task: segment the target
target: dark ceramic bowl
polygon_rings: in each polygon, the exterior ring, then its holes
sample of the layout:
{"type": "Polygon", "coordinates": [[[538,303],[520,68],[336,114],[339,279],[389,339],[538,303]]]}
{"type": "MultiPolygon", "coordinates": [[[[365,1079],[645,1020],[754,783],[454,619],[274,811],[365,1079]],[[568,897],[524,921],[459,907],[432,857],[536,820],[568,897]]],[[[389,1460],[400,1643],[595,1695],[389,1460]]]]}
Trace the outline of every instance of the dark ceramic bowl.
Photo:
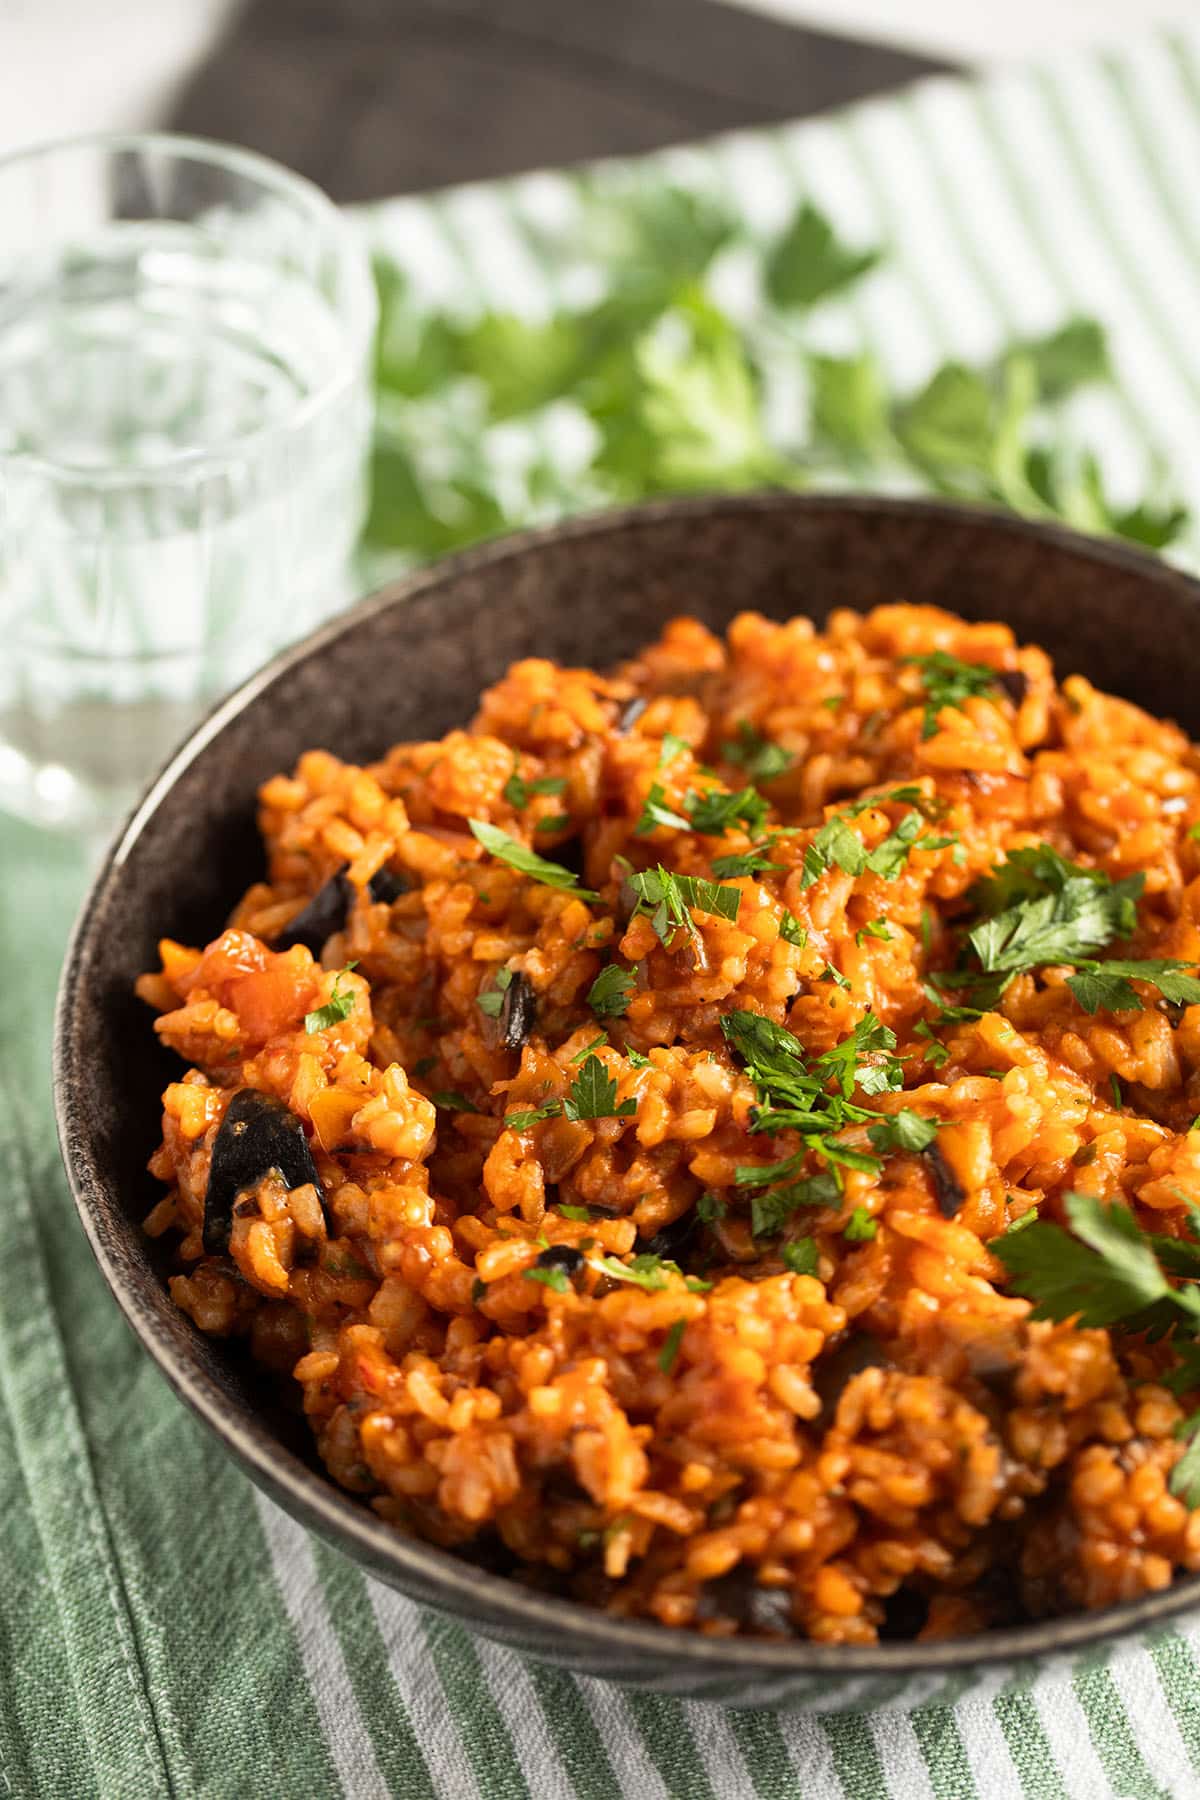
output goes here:
{"type": "Polygon", "coordinates": [[[132,991],[135,975],[153,964],[160,935],[201,943],[218,932],[232,903],[262,867],[254,820],[256,786],[315,744],[353,760],[372,759],[397,739],[434,737],[470,719],[479,693],[513,660],[530,654],[604,667],[634,651],[672,614],[688,611],[719,628],[744,607],[778,618],[894,599],[936,603],[972,618],[999,618],[1050,649],[1061,671],[1077,671],[1200,734],[1200,585],[1145,555],[1054,529],[940,504],[841,498],[756,497],[653,506],[500,541],[417,574],[364,603],[273,663],[220,706],[182,747],[146,795],[106,861],[83,908],[66,961],[57,1016],[55,1095],[62,1148],[79,1213],[101,1268],[129,1323],[171,1384],[263,1488],[294,1515],[400,1590],[536,1657],[633,1684],[723,1702],[830,1710],[949,1697],[966,1685],[992,1687],[1049,1659],[1072,1661],[1119,1634],[1154,1631],[1200,1601],[1200,1577],[1115,1609],[994,1632],[968,1641],[842,1649],[803,1641],[721,1640],[625,1621],[529,1590],[395,1532],[324,1476],[298,1426],[269,1402],[243,1352],[200,1335],[166,1295],[158,1253],[139,1228],[157,1193],[144,1167],[158,1136],[158,1095],[172,1068],[132,991]]]}

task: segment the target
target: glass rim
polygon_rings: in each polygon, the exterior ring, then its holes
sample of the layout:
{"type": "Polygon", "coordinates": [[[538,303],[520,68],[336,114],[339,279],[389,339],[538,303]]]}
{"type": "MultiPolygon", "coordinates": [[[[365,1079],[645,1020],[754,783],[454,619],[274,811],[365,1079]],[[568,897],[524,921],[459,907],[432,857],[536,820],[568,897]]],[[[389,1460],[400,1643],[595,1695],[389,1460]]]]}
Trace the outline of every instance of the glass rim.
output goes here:
{"type": "Polygon", "coordinates": [[[305,395],[285,419],[177,455],[158,466],[108,468],[68,463],[38,454],[0,451],[0,468],[15,467],[65,485],[75,483],[106,490],[153,485],[209,475],[214,469],[244,454],[252,454],[316,419],[350,387],[368,354],[379,314],[367,248],[346,215],[316,183],[262,153],[194,135],[152,130],[110,130],[43,138],[0,154],[0,180],[16,166],[61,154],[77,152],[109,153],[150,150],[246,177],[300,204],[329,233],[339,264],[350,278],[349,301],[336,366],[313,392],[305,395]]]}

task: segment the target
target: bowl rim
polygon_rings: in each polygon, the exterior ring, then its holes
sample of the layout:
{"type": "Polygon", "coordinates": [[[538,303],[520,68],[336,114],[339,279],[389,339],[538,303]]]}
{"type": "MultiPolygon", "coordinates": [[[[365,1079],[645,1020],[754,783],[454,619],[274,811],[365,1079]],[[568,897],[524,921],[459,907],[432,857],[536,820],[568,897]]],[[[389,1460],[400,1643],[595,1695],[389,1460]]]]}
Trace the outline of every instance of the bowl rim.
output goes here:
{"type": "Polygon", "coordinates": [[[90,1144],[72,1130],[86,1070],[75,1030],[76,1005],[88,975],[93,923],[107,897],[119,884],[124,863],[178,778],[230,722],[252,706],[280,675],[377,615],[472,572],[523,557],[545,546],[603,536],[690,516],[740,516],[785,511],[849,513],[862,519],[908,515],[936,523],[966,523],[1034,545],[1049,544],[1096,563],[1178,586],[1200,607],[1200,581],[1145,550],[984,506],[933,499],[849,494],[769,492],[663,500],[588,513],[488,540],[391,580],[270,660],[216,705],[176,748],[112,839],[81,904],[66,949],[54,1013],[53,1101],[60,1148],[76,1210],[100,1270],[126,1321],[171,1387],[259,1486],[400,1591],[436,1591],[432,1602],[488,1633],[501,1620],[513,1640],[569,1642],[580,1651],[627,1658],[631,1668],[669,1658],[681,1674],[902,1678],[967,1671],[1096,1647],[1117,1637],[1162,1626],[1200,1604],[1200,1574],[1186,1575],[1166,1588],[1114,1606],[944,1640],[883,1642],[872,1646],[832,1645],[801,1638],[713,1637],[610,1614],[564,1596],[534,1590],[417,1538],[406,1537],[280,1442],[258,1414],[246,1422],[229,1419],[218,1383],[138,1303],[138,1293],[158,1290],[158,1278],[147,1262],[131,1276],[119,1265],[118,1240],[136,1244],[136,1224],[125,1218],[90,1144]]]}

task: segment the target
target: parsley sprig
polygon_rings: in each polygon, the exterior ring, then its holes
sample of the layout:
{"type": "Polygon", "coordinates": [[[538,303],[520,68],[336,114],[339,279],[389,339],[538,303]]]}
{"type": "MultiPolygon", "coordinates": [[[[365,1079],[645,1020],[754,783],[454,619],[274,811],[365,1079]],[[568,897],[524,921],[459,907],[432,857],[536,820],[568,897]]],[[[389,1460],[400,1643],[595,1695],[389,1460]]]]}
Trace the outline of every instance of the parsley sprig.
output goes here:
{"type": "Polygon", "coordinates": [[[561,865],[545,859],[506,832],[485,821],[471,818],[468,822],[472,834],[489,854],[543,885],[573,892],[580,898],[593,901],[599,898],[598,894],[581,886],[575,873],[561,865]]]}
{"type": "Polygon", "coordinates": [[[1092,953],[1132,934],[1137,924],[1137,903],[1146,879],[1139,873],[1114,882],[1102,871],[1084,869],[1066,860],[1046,844],[1016,851],[971,890],[971,898],[987,915],[968,932],[966,941],[979,963],[977,971],[968,965],[936,978],[940,986],[965,988],[980,1004],[994,1005],[1015,975],[1058,964],[1073,965],[1075,972],[1065,983],[1086,1012],[1142,1010],[1144,1004],[1131,983],[1138,979],[1155,986],[1166,1000],[1182,1004],[1200,1003],[1200,980],[1185,972],[1194,965],[1178,959],[1096,959],[1092,953]]]}
{"type": "Polygon", "coordinates": [[[712,881],[667,870],[660,864],[654,869],[633,873],[627,879],[637,899],[637,910],[648,915],[655,933],[666,947],[670,947],[678,931],[683,930],[694,939],[699,936],[690,912],[695,909],[722,917],[731,922],[737,921],[742,891],[712,881]]]}
{"type": "Polygon", "coordinates": [[[939,849],[955,841],[952,837],[921,837],[922,826],[933,804],[920,788],[908,785],[867,797],[837,811],[822,826],[805,851],[801,886],[808,889],[829,869],[835,866],[855,877],[867,872],[889,881],[896,878],[913,848],[939,849]],[[871,852],[848,821],[887,803],[906,803],[913,807],[871,852]]]}
{"type": "Polygon", "coordinates": [[[926,654],[907,657],[904,661],[918,667],[926,699],[921,737],[927,740],[938,730],[938,716],[943,707],[961,709],[967,699],[994,694],[999,686],[999,673],[988,666],[965,662],[940,649],[926,654]]]}
{"type": "Polygon", "coordinates": [[[626,1118],[637,1114],[637,1101],[633,1097],[617,1102],[618,1083],[589,1045],[578,1074],[574,1079],[565,1098],[547,1100],[539,1108],[509,1113],[505,1119],[505,1128],[522,1131],[548,1118],[562,1116],[573,1122],[605,1118],[626,1118]]]}
{"type": "Polygon", "coordinates": [[[636,986],[636,977],[633,971],[626,969],[615,963],[610,963],[601,971],[592,984],[588,996],[588,1004],[598,1018],[620,1017],[627,1012],[631,996],[636,986]]]}
{"type": "Polygon", "coordinates": [[[544,777],[528,781],[520,777],[520,755],[514,754],[513,769],[502,790],[503,798],[516,810],[522,810],[532,797],[539,795],[557,795],[563,792],[567,785],[566,777],[544,777]]]}
{"type": "Polygon", "coordinates": [[[354,996],[352,991],[343,991],[341,984],[344,976],[357,965],[351,961],[337,974],[328,1001],[323,1005],[306,1013],[304,1020],[304,1031],[310,1034],[330,1028],[348,1018],[354,1010],[354,996]]]}
{"type": "MultiPolygon", "coordinates": [[[[1082,1326],[1145,1334],[1152,1339],[1170,1338],[1177,1364],[1160,1379],[1178,1394],[1200,1388],[1200,1208],[1189,1200],[1187,1207],[1192,1236],[1182,1239],[1143,1231],[1131,1209],[1120,1202],[1105,1203],[1090,1194],[1070,1193],[1063,1198],[1070,1229],[1042,1219],[1021,1219],[989,1246],[1009,1271],[1012,1288],[1034,1302],[1033,1317],[1061,1321],[1075,1319],[1082,1326]]],[[[1200,1413],[1178,1427],[1192,1441],[1170,1474],[1170,1489],[1190,1508],[1200,1507],[1200,1413]]]]}

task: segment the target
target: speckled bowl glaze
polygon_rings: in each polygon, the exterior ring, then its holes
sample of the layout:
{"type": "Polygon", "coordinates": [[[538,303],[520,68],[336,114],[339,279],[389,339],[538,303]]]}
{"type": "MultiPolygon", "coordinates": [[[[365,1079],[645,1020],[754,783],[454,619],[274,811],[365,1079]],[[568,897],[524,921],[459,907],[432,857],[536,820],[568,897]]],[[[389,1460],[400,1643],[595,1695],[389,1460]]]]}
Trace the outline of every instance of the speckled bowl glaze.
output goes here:
{"type": "Polygon", "coordinates": [[[516,658],[532,655],[605,667],[634,651],[674,613],[690,612],[718,629],[745,607],[777,618],[896,599],[939,604],[972,618],[998,618],[1050,649],[1061,672],[1077,671],[1200,734],[1200,584],[1135,551],[1014,519],[930,502],[772,496],[655,505],[498,541],[401,580],[280,657],[223,703],[185,743],[151,787],[110,852],[82,909],[63,972],[56,1027],[56,1106],[62,1149],[79,1214],[101,1268],[129,1324],[172,1385],[252,1477],[286,1509],[395,1588],[533,1656],[631,1684],[731,1704],[830,1710],[947,1699],[969,1686],[987,1691],[1052,1659],[1069,1663],[1122,1634],[1156,1632],[1200,1601],[1200,1577],[1116,1609],[1003,1630],[965,1641],[841,1648],[807,1642],[713,1639],[612,1617],[523,1587],[395,1532],[323,1475],[301,1426],[270,1400],[243,1351],[203,1337],[166,1295],[160,1254],[139,1228],[157,1193],[144,1165],[158,1138],[158,1095],[174,1062],[159,1049],[132,986],[164,933],[191,943],[210,939],[263,863],[254,824],[256,786],[316,744],[352,760],[373,759],[397,739],[434,737],[471,718],[480,692],[516,658]]]}

